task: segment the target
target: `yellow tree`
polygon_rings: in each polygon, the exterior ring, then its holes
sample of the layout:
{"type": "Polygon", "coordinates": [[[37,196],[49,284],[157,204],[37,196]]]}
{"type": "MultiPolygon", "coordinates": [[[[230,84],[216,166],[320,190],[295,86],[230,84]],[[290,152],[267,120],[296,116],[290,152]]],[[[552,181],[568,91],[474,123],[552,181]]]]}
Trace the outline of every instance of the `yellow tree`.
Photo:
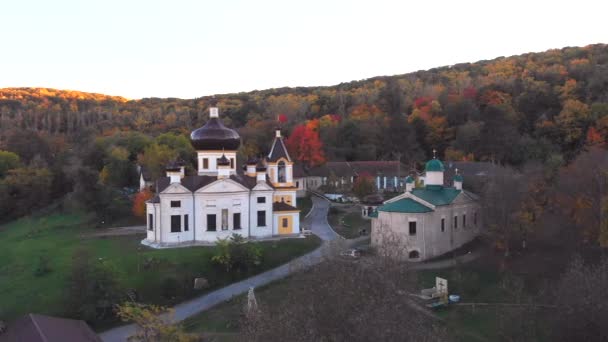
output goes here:
{"type": "Polygon", "coordinates": [[[142,304],[131,302],[127,302],[117,306],[116,311],[119,318],[126,322],[133,322],[137,327],[136,333],[128,339],[131,341],[148,342],[189,342],[202,341],[202,339],[198,336],[184,332],[182,326],[173,322],[173,311],[160,306],[142,304]]]}

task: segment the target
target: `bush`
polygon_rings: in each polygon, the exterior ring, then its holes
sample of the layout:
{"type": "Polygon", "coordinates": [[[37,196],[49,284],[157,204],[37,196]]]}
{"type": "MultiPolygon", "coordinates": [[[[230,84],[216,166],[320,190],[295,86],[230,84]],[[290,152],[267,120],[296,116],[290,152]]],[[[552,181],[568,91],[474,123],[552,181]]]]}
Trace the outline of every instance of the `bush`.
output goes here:
{"type": "Polygon", "coordinates": [[[226,272],[236,271],[239,272],[246,272],[260,265],[262,260],[262,250],[256,245],[251,243],[247,243],[245,239],[239,234],[233,234],[230,238],[219,240],[216,246],[217,250],[216,254],[212,257],[212,261],[218,265],[222,266],[226,272]]]}

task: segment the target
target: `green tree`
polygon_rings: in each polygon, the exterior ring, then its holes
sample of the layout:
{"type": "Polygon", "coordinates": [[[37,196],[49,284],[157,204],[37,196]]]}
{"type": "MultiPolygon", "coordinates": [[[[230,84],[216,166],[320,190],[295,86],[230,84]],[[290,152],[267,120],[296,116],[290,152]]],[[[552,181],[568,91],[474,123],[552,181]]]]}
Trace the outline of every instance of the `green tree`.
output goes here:
{"type": "Polygon", "coordinates": [[[20,159],[18,155],[12,152],[0,150],[0,178],[3,178],[6,174],[8,170],[16,168],[20,165],[20,159]]]}
{"type": "Polygon", "coordinates": [[[72,317],[86,320],[90,322],[97,322],[114,317],[113,307],[120,302],[122,296],[122,292],[117,281],[117,275],[111,264],[107,260],[93,258],[87,249],[78,249],[72,256],[71,270],[66,289],[65,299],[69,313],[72,317]]]}

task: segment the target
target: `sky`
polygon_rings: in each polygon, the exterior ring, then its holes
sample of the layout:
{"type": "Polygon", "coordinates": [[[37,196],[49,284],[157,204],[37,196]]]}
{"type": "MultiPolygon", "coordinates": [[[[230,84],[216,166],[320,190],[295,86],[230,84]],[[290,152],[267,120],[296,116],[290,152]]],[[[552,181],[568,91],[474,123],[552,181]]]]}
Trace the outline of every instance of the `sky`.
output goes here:
{"type": "Polygon", "coordinates": [[[76,90],[122,96],[127,98],[160,97],[192,98],[210,95],[291,86],[321,86],[385,75],[396,75],[423,69],[558,48],[608,42],[608,28],[605,21],[608,2],[599,0],[555,1],[520,0],[500,1],[460,1],[316,0],[296,1],[282,0],[218,1],[194,0],[52,0],[0,0],[0,87],[42,87],[76,90]]]}

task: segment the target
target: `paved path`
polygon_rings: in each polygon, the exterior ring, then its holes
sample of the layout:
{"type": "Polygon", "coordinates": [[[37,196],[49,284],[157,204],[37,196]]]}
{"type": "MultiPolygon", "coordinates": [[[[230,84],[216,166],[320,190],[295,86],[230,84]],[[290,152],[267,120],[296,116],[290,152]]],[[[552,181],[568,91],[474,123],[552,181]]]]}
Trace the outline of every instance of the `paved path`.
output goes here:
{"type": "MultiPolygon", "coordinates": [[[[204,311],[237,295],[247,292],[250,287],[259,287],[274,281],[285,277],[302,267],[310,266],[321,262],[326,254],[324,249],[330,247],[326,242],[340,237],[332,230],[327,221],[327,215],[329,204],[327,200],[312,196],[313,206],[310,213],[305,220],[309,228],[324,241],[323,245],[315,250],[305,255],[295,259],[283,265],[255,276],[214,291],[207,294],[180,304],[174,307],[174,316],[176,320],[180,321],[204,311]]],[[[99,334],[103,341],[108,342],[120,342],[127,341],[127,338],[135,332],[135,325],[132,324],[115,328],[99,334]]]]}
{"type": "Polygon", "coordinates": [[[313,204],[312,210],[306,217],[302,223],[304,227],[309,227],[315,235],[319,236],[323,241],[328,241],[336,239],[340,237],[331,227],[328,223],[327,218],[330,202],[323,198],[316,196],[311,196],[313,204]]]}

